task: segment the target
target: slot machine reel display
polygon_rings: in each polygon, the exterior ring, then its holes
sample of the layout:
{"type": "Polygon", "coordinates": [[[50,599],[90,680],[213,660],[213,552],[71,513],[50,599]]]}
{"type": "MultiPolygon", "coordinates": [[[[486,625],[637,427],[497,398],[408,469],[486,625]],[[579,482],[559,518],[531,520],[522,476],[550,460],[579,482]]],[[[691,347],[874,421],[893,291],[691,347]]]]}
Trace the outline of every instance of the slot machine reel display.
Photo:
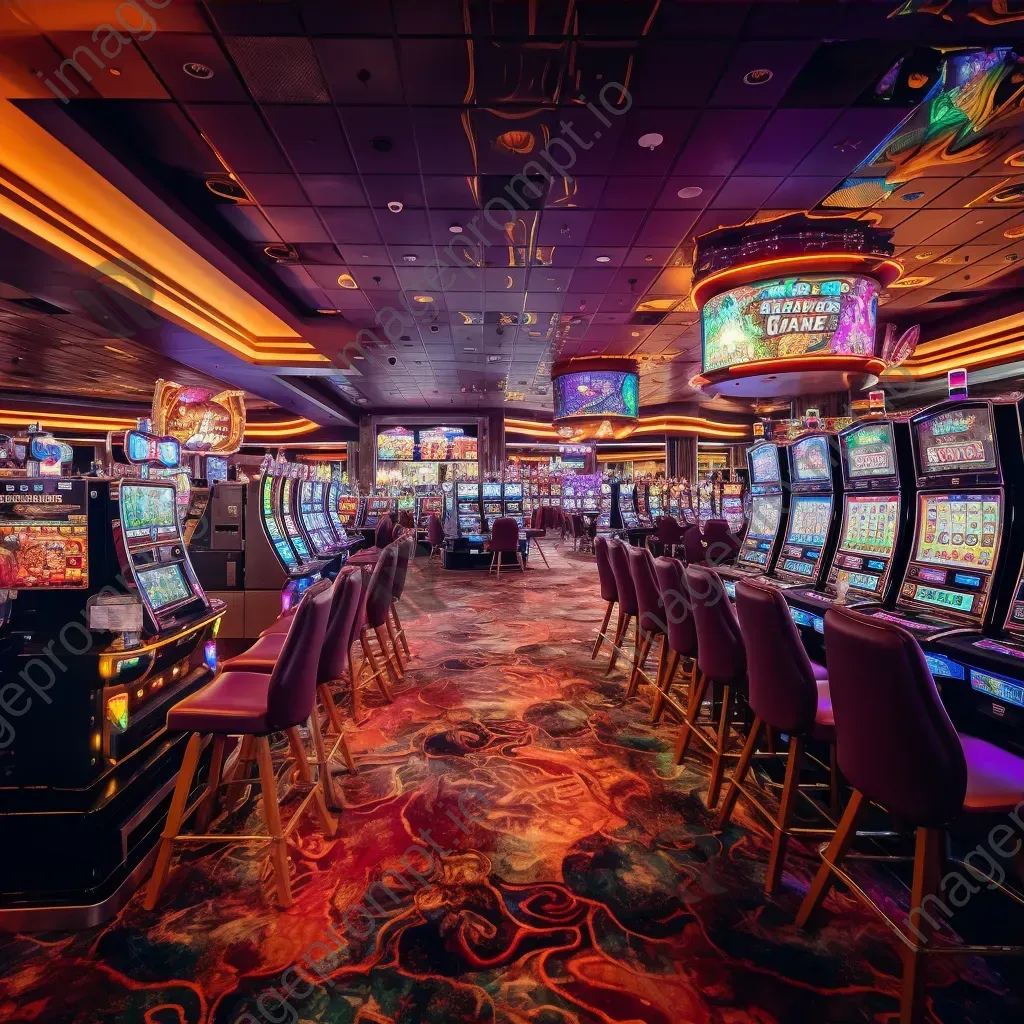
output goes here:
{"type": "Polygon", "coordinates": [[[167,736],[166,710],[211,678],[215,637],[225,605],[208,599],[193,570],[180,527],[173,484],[157,480],[93,478],[28,478],[0,481],[0,545],[16,567],[17,600],[13,601],[0,668],[0,684],[21,686],[26,707],[0,760],[0,813],[17,843],[5,844],[0,860],[0,916],[14,915],[16,926],[33,927],[36,913],[63,927],[83,927],[117,911],[133,890],[132,871],[148,853],[166,811],[160,797],[180,767],[184,737],[167,736]]]}
{"type": "Polygon", "coordinates": [[[503,486],[503,504],[505,517],[513,518],[519,528],[523,530],[524,524],[523,487],[521,482],[507,482],[503,486]]]}
{"type": "Polygon", "coordinates": [[[722,483],[721,511],[728,524],[730,531],[735,534],[740,533],[745,525],[746,519],[744,504],[744,497],[745,489],[742,483],[722,483]]]}
{"type": "Polygon", "coordinates": [[[599,510],[598,529],[606,531],[612,529],[613,485],[609,479],[602,479],[600,486],[599,499],[599,510]]]}
{"type": "Polygon", "coordinates": [[[436,515],[443,523],[444,517],[444,494],[428,494],[420,496],[417,500],[416,529],[421,532],[426,532],[430,515],[436,515]]]}
{"type": "Polygon", "coordinates": [[[640,522],[638,518],[634,501],[635,491],[635,484],[631,483],[619,483],[617,495],[618,499],[617,505],[618,521],[617,525],[613,517],[613,527],[632,531],[640,529],[640,522]]]}
{"type": "Polygon", "coordinates": [[[456,508],[458,531],[461,536],[476,536],[482,534],[480,487],[477,482],[458,482],[456,486],[456,508]]]}
{"type": "Polygon", "coordinates": [[[489,532],[492,528],[494,521],[503,516],[502,483],[494,481],[486,481],[481,484],[481,492],[485,529],[489,532]]]}

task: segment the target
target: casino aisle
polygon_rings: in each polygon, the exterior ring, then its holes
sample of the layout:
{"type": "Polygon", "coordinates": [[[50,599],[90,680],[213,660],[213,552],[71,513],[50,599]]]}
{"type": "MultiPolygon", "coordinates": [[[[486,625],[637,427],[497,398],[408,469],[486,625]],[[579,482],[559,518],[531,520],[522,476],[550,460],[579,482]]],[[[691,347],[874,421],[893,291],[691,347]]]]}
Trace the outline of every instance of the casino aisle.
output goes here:
{"type": "MultiPolygon", "coordinates": [[[[0,1021],[45,1023],[294,1021],[425,1022],[683,1022],[874,1022],[893,1019],[897,1004],[899,962],[887,934],[849,898],[818,933],[797,932],[792,919],[818,865],[808,850],[794,844],[780,890],[768,901],[762,895],[766,845],[739,804],[733,824],[720,834],[699,796],[706,774],[694,760],[684,769],[673,766],[674,725],[649,726],[646,699],[625,700],[622,671],[606,676],[589,656],[601,612],[594,561],[564,544],[548,547],[551,569],[491,578],[482,573],[446,574],[420,556],[410,570],[403,617],[414,658],[390,706],[368,697],[366,724],[351,736],[359,774],[337,776],[345,808],[332,841],[304,825],[291,844],[294,905],[279,912],[261,849],[199,847],[180,854],[157,911],[147,912],[140,891],[114,921],[89,931],[0,938],[0,1021]],[[322,979],[310,987],[289,969],[313,963],[322,979]]],[[[979,959],[964,959],[936,969],[930,992],[941,1024],[1020,1021],[1024,1004],[998,973],[979,959]]]]}

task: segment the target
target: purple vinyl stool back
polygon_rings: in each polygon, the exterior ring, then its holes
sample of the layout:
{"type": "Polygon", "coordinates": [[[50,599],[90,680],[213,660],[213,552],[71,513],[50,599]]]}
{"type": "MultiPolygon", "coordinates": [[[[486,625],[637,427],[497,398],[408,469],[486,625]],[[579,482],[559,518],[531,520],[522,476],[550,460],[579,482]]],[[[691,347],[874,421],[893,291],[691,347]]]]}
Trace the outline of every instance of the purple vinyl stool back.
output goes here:
{"type": "Polygon", "coordinates": [[[705,561],[706,553],[703,542],[703,536],[699,526],[695,525],[686,529],[683,534],[684,557],[687,564],[703,565],[705,561]]]}
{"type": "Polygon", "coordinates": [[[374,546],[380,549],[384,548],[390,543],[393,531],[393,525],[390,518],[385,515],[379,522],[376,528],[375,535],[374,546]]]}
{"type": "Polygon", "coordinates": [[[410,560],[415,550],[415,539],[411,533],[405,532],[397,539],[397,548],[398,552],[392,594],[392,602],[396,602],[402,598],[406,584],[410,560]]]}
{"type": "Polygon", "coordinates": [[[617,601],[617,591],[615,578],[611,565],[609,549],[610,545],[607,538],[599,535],[595,539],[595,553],[600,587],[601,599],[606,602],[612,603],[617,601]]]}
{"type": "Polygon", "coordinates": [[[666,555],[677,545],[683,541],[683,530],[674,518],[662,516],[657,519],[657,531],[656,540],[661,544],[666,555]]]}
{"type": "Polygon", "coordinates": [[[671,650],[686,658],[697,658],[697,633],[688,590],[685,581],[683,564],[678,558],[660,557],[654,563],[660,591],[664,618],[667,628],[668,643],[671,650]]]}
{"type": "Polygon", "coordinates": [[[267,723],[270,731],[282,731],[305,722],[313,708],[319,675],[318,668],[332,604],[333,588],[331,582],[322,579],[305,593],[288,632],[269,682],[267,709],[267,723]]]}
{"type": "Polygon", "coordinates": [[[712,765],[706,804],[709,810],[717,805],[724,774],[733,704],[745,682],[747,659],[740,628],[719,575],[709,567],[691,564],[686,567],[685,576],[695,622],[698,644],[697,662],[700,673],[691,703],[696,715],[684,729],[678,753],[680,759],[684,759],[691,739],[696,736],[710,748],[712,765]],[[696,721],[708,684],[713,684],[712,697],[717,687],[721,690],[719,718],[712,737],[707,736],[696,721]]]}
{"type": "Polygon", "coordinates": [[[389,544],[384,549],[374,566],[365,588],[364,607],[365,624],[373,629],[384,626],[391,601],[398,556],[396,547],[389,544]]]}
{"type": "Polygon", "coordinates": [[[707,545],[707,550],[706,560],[708,564],[717,565],[729,563],[735,560],[740,547],[740,542],[730,530],[727,521],[723,519],[709,519],[704,525],[704,538],[707,545]]]}
{"type": "Polygon", "coordinates": [[[967,788],[967,769],[962,744],[942,704],[921,649],[909,633],[897,625],[845,609],[832,608],[825,615],[825,639],[835,723],[839,767],[851,785],[864,796],[915,827],[939,827],[961,812],[967,788]]]}
{"type": "Polygon", "coordinates": [[[519,530],[515,519],[503,517],[495,520],[491,530],[490,550],[494,552],[518,552],[519,530]]]}
{"type": "Polygon", "coordinates": [[[350,672],[350,653],[362,597],[362,588],[360,572],[350,571],[339,575],[334,584],[334,595],[329,622],[320,656],[318,673],[321,682],[333,682],[343,678],[350,672]]]}
{"type": "Polygon", "coordinates": [[[439,517],[435,514],[431,514],[428,519],[427,524],[426,536],[427,542],[430,546],[430,559],[441,553],[445,538],[443,526],[439,517]]]}
{"type": "Polygon", "coordinates": [[[389,543],[397,541],[405,535],[407,531],[405,526],[400,523],[394,526],[389,543]]]}
{"type": "MultiPolygon", "coordinates": [[[[618,616],[616,630],[608,667],[606,671],[610,672],[614,668],[619,652],[619,647],[627,636],[631,619],[638,615],[638,606],[636,593],[629,567],[628,551],[630,546],[617,538],[608,542],[608,555],[615,583],[618,603],[618,616]]],[[[638,631],[635,626],[634,645],[637,643],[638,631]]]]}
{"type": "MultiPolygon", "coordinates": [[[[663,611],[660,606],[661,594],[656,575],[653,556],[647,547],[631,546],[627,550],[628,563],[637,601],[639,634],[641,642],[627,689],[627,698],[636,692],[653,644],[659,637],[663,646],[666,632],[663,611]]],[[[659,667],[663,662],[664,647],[662,646],[659,667]]]]}
{"type": "Polygon", "coordinates": [[[814,725],[818,702],[818,691],[814,671],[782,593],[777,589],[755,581],[739,580],[736,590],[736,607],[740,628],[748,658],[748,701],[755,715],[770,726],[786,734],[807,735],[814,725]]]}

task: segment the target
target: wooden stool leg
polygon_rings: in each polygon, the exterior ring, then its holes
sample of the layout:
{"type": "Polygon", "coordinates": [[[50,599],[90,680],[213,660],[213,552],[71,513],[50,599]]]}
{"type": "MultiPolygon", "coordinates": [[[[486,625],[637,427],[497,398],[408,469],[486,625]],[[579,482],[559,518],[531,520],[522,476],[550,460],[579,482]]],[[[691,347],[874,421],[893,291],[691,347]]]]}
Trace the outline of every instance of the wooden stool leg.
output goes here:
{"type": "Polygon", "coordinates": [[[740,794],[740,787],[748,774],[753,758],[763,723],[759,718],[755,718],[748,737],[728,788],[721,808],[716,819],[716,828],[723,829],[729,822],[736,802],[740,794]]]}
{"type": "Polygon", "coordinates": [[[385,628],[390,641],[395,663],[399,678],[404,678],[405,671],[405,667],[402,660],[400,646],[398,639],[390,618],[386,612],[385,617],[385,628]]]}
{"type": "Polygon", "coordinates": [[[196,815],[196,827],[198,831],[205,832],[214,815],[219,804],[219,786],[221,779],[224,757],[224,751],[227,737],[223,735],[218,735],[214,737],[206,790],[196,815]]]}
{"type": "MultiPolygon", "coordinates": [[[[668,658],[668,662],[660,678],[660,684],[656,687],[654,696],[652,700],[652,708],[649,720],[652,725],[659,721],[665,702],[664,698],[668,694],[681,660],[681,655],[675,651],[671,651],[668,658]]],[[[664,643],[667,645],[667,638],[664,643]]]]}
{"type": "Polygon", "coordinates": [[[618,614],[615,637],[613,641],[611,654],[608,666],[606,670],[606,674],[610,673],[614,668],[619,652],[619,648],[627,631],[631,616],[624,614],[620,606],[618,614]]]}
{"type": "Polygon", "coordinates": [[[400,619],[398,612],[397,601],[391,605],[391,610],[401,643],[407,658],[411,658],[411,652],[408,645],[406,633],[400,619]]]}
{"type": "Polygon", "coordinates": [[[730,723],[732,696],[732,689],[728,686],[723,686],[722,696],[721,713],[718,725],[716,748],[713,758],[706,805],[709,810],[714,809],[718,802],[725,764],[724,754],[726,750],[730,723]]]}
{"type": "Polygon", "coordinates": [[[316,759],[319,764],[315,789],[314,802],[323,832],[329,838],[334,836],[337,830],[337,823],[329,812],[328,805],[335,807],[339,806],[333,783],[325,745],[320,727],[317,709],[314,707],[310,720],[310,728],[316,759]]]}
{"type": "MultiPolygon", "coordinates": [[[[945,838],[945,830],[936,828],[917,828],[914,864],[910,901],[911,913],[925,906],[925,899],[937,893],[943,869],[945,838]]],[[[901,993],[900,1024],[926,1024],[926,956],[921,950],[902,947],[903,973],[901,993]]],[[[918,940],[923,946],[934,932],[926,914],[920,913],[915,925],[920,935],[918,940]]]]}
{"type": "Polygon", "coordinates": [[[383,672],[378,665],[371,648],[369,644],[369,629],[367,628],[361,633],[360,640],[361,646],[365,660],[370,667],[372,673],[381,692],[390,704],[392,696],[383,672]]]}
{"type": "Polygon", "coordinates": [[[233,768],[231,776],[231,783],[227,789],[224,802],[225,809],[229,812],[233,810],[249,780],[252,765],[255,760],[254,745],[254,737],[247,735],[242,737],[239,755],[233,768]]]}
{"type": "Polygon", "coordinates": [[[772,846],[766,875],[765,892],[768,896],[776,889],[781,878],[788,841],[788,830],[791,826],[799,792],[799,785],[805,750],[804,741],[801,737],[791,736],[783,789],[781,795],[777,823],[778,827],[774,831],[772,846]]]}
{"type": "Polygon", "coordinates": [[[361,661],[358,670],[350,652],[349,663],[349,674],[351,682],[352,710],[352,720],[358,727],[363,721],[360,697],[360,686],[362,677],[366,667],[365,659],[361,661]]]}
{"type": "Polygon", "coordinates": [[[646,631],[641,631],[638,647],[630,677],[628,682],[626,695],[627,699],[634,696],[639,686],[640,674],[645,668],[653,642],[653,634],[646,631]]]}
{"type": "MultiPolygon", "coordinates": [[[[865,798],[859,790],[854,790],[847,808],[827,849],[826,854],[830,861],[838,866],[848,851],[856,835],[856,825],[866,803],[865,798]]],[[[797,927],[805,928],[826,897],[833,882],[833,873],[829,864],[823,862],[799,910],[796,920],[797,927]]]]}
{"type": "Polygon", "coordinates": [[[551,568],[546,558],[542,545],[534,538],[534,545],[539,553],[547,568],[551,568]]]}
{"type": "Polygon", "coordinates": [[[387,672],[393,683],[397,684],[401,681],[400,676],[394,664],[388,648],[388,636],[383,626],[374,627],[374,633],[378,642],[387,672]]]}
{"type": "Polygon", "coordinates": [[[202,744],[202,735],[194,732],[189,739],[178,776],[164,829],[162,833],[156,863],[148,886],[144,905],[146,910],[153,910],[156,904],[169,872],[174,842],[179,832],[187,805],[188,796],[198,763],[202,744]]]}
{"type": "Polygon", "coordinates": [[[615,602],[609,601],[606,608],[605,613],[592,654],[591,660],[596,660],[601,644],[605,638],[604,635],[607,630],[608,625],[615,602]]]}
{"type": "Polygon", "coordinates": [[[313,781],[308,758],[296,726],[286,730],[289,747],[296,764],[297,777],[300,783],[308,785],[313,781]]]}
{"type": "Polygon", "coordinates": [[[695,724],[699,718],[704,696],[708,683],[708,677],[703,673],[697,672],[697,678],[691,686],[686,718],[682,725],[680,734],[675,753],[675,760],[678,765],[684,763],[692,736],[692,731],[699,727],[695,724]]]}
{"type": "Polygon", "coordinates": [[[325,682],[318,685],[318,692],[327,717],[328,733],[332,731],[338,735],[343,735],[343,723],[335,701],[331,685],[325,682]]]}
{"type": "Polygon", "coordinates": [[[279,903],[284,910],[290,907],[292,903],[287,847],[282,828],[275,777],[268,738],[264,736],[257,736],[254,743],[259,769],[262,791],[264,815],[270,837],[270,850],[279,903]]]}

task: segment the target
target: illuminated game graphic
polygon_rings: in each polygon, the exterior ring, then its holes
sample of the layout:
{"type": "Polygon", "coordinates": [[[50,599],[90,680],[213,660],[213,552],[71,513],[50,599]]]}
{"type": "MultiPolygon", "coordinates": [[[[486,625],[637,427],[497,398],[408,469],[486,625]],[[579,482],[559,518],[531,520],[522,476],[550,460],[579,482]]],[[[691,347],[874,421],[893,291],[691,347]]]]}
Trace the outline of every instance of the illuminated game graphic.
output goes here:
{"type": "Polygon", "coordinates": [[[846,511],[840,550],[870,556],[890,557],[894,548],[900,501],[896,495],[882,497],[862,496],[847,496],[846,511]]]}
{"type": "Polygon", "coordinates": [[[183,385],[161,379],[156,382],[152,408],[153,429],[158,433],[170,435],[177,439],[185,450],[195,452],[211,452],[230,454],[238,451],[244,436],[246,420],[243,391],[230,389],[218,392],[206,387],[183,385]]]}
{"type": "Polygon", "coordinates": [[[814,354],[870,356],[874,354],[875,331],[879,286],[873,279],[854,275],[821,275],[809,274],[739,286],[709,299],[702,310],[704,372],[744,363],[814,354]]]}
{"type": "Polygon", "coordinates": [[[801,546],[819,548],[824,545],[830,518],[832,501],[830,497],[806,496],[794,496],[793,501],[787,543],[801,546]]]}
{"type": "Polygon", "coordinates": [[[206,478],[208,483],[212,484],[216,482],[226,482],[228,478],[228,462],[226,458],[211,456],[206,459],[206,478]]]}
{"type": "Polygon", "coordinates": [[[896,471],[892,427],[887,422],[867,426],[842,436],[841,441],[847,464],[847,470],[851,479],[871,478],[895,475],[896,471]]]}
{"type": "Polygon", "coordinates": [[[755,496],[752,501],[751,519],[747,537],[759,540],[773,540],[777,534],[781,518],[782,502],[782,496],[755,496]]]}
{"type": "Polygon", "coordinates": [[[972,668],[970,671],[972,688],[977,692],[993,697],[1018,707],[1024,708],[1024,687],[1015,682],[1008,679],[972,668]]]}
{"type": "Polygon", "coordinates": [[[10,588],[15,589],[80,588],[88,587],[88,539],[86,523],[51,522],[28,519],[14,523],[0,522],[0,549],[13,557],[16,569],[10,588]]]}
{"type": "Polygon", "coordinates": [[[794,482],[828,482],[831,478],[831,472],[829,446],[827,438],[819,435],[804,439],[793,444],[791,448],[794,482]]]}
{"type": "Polygon", "coordinates": [[[403,427],[394,427],[377,433],[377,457],[379,461],[413,461],[415,453],[415,437],[413,432],[403,427]]]}
{"type": "Polygon", "coordinates": [[[337,498],[337,512],[344,526],[353,530],[356,526],[359,508],[359,498],[354,496],[346,496],[342,495],[337,498]]]}
{"type": "Polygon", "coordinates": [[[996,464],[992,417],[987,405],[978,407],[953,409],[935,414],[917,424],[918,450],[922,473],[975,472],[994,469],[996,464]]]}
{"type": "Polygon", "coordinates": [[[299,531],[292,513],[291,502],[291,480],[280,478],[281,513],[285,531],[295,551],[301,559],[310,559],[310,551],[299,531]]]}
{"type": "Polygon", "coordinates": [[[291,569],[298,566],[298,561],[294,552],[281,530],[274,513],[273,502],[273,492],[274,478],[269,474],[264,474],[261,486],[261,500],[263,521],[268,535],[286,569],[291,569]]]}
{"type": "Polygon", "coordinates": [[[553,379],[554,420],[571,417],[612,416],[637,417],[639,397],[638,374],[629,372],[605,370],[593,370],[568,373],[553,379]]]}
{"type": "Polygon", "coordinates": [[[129,483],[122,483],[120,498],[122,519],[126,536],[130,539],[142,537],[155,539],[158,535],[175,535],[177,531],[176,491],[173,486],[148,486],[129,483]]]}
{"type": "Polygon", "coordinates": [[[778,448],[773,445],[765,445],[751,450],[752,483],[771,483],[778,482],[780,478],[778,455],[778,448]]]}
{"type": "Polygon", "coordinates": [[[918,545],[915,560],[948,567],[978,569],[991,571],[993,567],[1001,517],[1000,499],[993,495],[945,495],[923,494],[919,496],[918,545]]]}
{"type": "Polygon", "coordinates": [[[478,461],[478,439],[467,435],[462,427],[441,427],[418,430],[418,449],[417,458],[421,461],[478,461]]]}
{"type": "Polygon", "coordinates": [[[168,564],[137,573],[138,582],[153,610],[157,611],[168,606],[192,597],[193,593],[185,578],[180,566],[176,564],[168,564]]]}

